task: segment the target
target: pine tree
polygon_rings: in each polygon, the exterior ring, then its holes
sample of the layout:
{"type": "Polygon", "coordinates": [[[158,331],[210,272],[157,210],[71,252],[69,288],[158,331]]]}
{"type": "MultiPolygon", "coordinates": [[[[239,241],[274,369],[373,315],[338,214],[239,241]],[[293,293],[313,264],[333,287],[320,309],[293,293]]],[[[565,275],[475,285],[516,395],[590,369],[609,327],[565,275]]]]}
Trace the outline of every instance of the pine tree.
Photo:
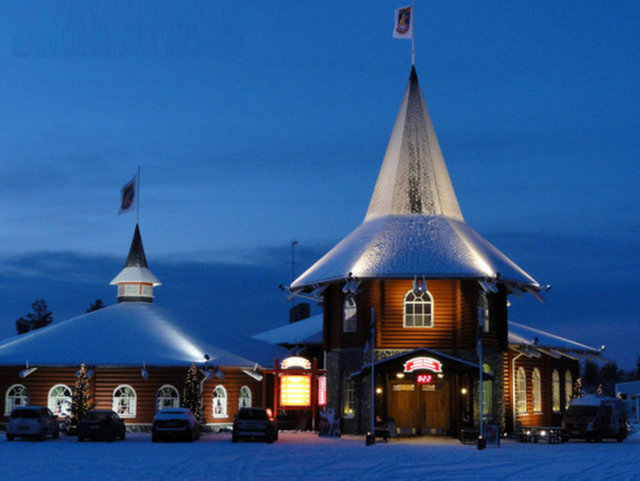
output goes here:
{"type": "Polygon", "coordinates": [[[105,307],[101,299],[96,299],[96,301],[90,304],[89,308],[87,308],[86,312],[88,313],[101,309],[105,307]]]}
{"type": "Polygon", "coordinates": [[[582,384],[582,378],[580,377],[576,379],[576,380],[573,387],[573,392],[571,398],[574,399],[583,397],[584,395],[582,384]]]}
{"type": "Polygon", "coordinates": [[[85,364],[82,364],[76,375],[75,385],[72,389],[72,401],[70,421],[71,426],[75,427],[85,414],[89,411],[90,407],[89,382],[87,376],[87,370],[85,364]]]}
{"type": "Polygon", "coordinates": [[[19,335],[27,332],[47,326],[53,321],[53,315],[48,309],[46,301],[42,300],[37,300],[32,304],[33,312],[26,315],[26,317],[22,317],[16,320],[16,329],[19,335]]]}
{"type": "Polygon", "coordinates": [[[198,421],[203,423],[204,421],[202,410],[202,397],[200,389],[200,374],[196,365],[192,363],[187,372],[183,395],[183,407],[188,408],[192,411],[198,421]]]}

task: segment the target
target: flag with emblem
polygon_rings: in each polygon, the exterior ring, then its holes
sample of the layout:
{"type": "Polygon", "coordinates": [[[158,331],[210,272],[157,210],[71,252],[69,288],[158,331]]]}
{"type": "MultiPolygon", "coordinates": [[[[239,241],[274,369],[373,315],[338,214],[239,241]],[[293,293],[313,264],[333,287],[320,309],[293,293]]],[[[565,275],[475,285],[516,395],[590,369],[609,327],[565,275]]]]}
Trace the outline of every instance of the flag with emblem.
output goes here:
{"type": "Polygon", "coordinates": [[[412,6],[407,6],[395,10],[394,15],[394,23],[393,38],[408,39],[413,39],[413,15],[412,6]]]}
{"type": "Polygon", "coordinates": [[[126,183],[121,190],[121,203],[118,215],[128,212],[132,210],[135,204],[136,198],[136,187],[137,175],[132,179],[126,183]]]}

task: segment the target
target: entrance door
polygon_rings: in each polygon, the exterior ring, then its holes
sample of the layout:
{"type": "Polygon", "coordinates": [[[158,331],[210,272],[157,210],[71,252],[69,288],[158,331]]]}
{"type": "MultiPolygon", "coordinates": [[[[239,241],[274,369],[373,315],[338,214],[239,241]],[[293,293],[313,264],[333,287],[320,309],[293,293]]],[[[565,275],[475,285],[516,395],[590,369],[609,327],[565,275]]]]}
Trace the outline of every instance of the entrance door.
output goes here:
{"type": "Polygon", "coordinates": [[[447,382],[428,384],[418,384],[411,381],[392,381],[389,386],[388,401],[388,414],[394,418],[401,434],[445,435],[450,427],[449,400],[449,386],[447,382]]]}
{"type": "Polygon", "coordinates": [[[420,391],[420,403],[421,413],[420,434],[445,435],[449,429],[450,425],[449,404],[449,392],[448,385],[444,383],[442,384],[435,384],[419,385],[420,391]]]}

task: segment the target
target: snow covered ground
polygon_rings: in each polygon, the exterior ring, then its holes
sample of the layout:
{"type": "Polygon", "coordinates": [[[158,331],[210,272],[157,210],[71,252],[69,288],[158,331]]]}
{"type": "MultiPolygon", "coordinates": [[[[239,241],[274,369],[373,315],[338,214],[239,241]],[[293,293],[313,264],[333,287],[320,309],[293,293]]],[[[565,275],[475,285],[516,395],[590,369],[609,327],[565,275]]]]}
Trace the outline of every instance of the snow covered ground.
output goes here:
{"type": "Polygon", "coordinates": [[[362,437],[320,438],[313,433],[282,432],[279,441],[272,445],[253,442],[232,443],[228,433],[205,435],[196,443],[151,443],[149,434],[131,433],[125,441],[78,443],[76,438],[68,437],[43,442],[16,440],[8,443],[3,436],[0,441],[0,481],[23,480],[155,480],[341,480],[358,479],[390,481],[424,479],[432,480],[521,479],[552,480],[637,480],[640,476],[640,433],[634,434],[621,444],[611,441],[595,444],[573,441],[562,445],[524,444],[508,440],[499,447],[491,447],[479,452],[474,445],[461,445],[457,440],[416,439],[396,440],[367,447],[362,437]]]}

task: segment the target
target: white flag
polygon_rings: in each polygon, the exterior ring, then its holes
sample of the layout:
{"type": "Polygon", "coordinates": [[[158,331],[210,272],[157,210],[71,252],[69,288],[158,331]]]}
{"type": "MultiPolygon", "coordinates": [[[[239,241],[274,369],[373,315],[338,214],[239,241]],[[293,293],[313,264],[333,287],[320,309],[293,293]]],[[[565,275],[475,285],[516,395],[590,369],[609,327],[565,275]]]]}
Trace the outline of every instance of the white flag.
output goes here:
{"type": "Polygon", "coordinates": [[[394,15],[394,23],[393,38],[408,39],[413,39],[413,18],[412,5],[395,10],[394,15]]]}

